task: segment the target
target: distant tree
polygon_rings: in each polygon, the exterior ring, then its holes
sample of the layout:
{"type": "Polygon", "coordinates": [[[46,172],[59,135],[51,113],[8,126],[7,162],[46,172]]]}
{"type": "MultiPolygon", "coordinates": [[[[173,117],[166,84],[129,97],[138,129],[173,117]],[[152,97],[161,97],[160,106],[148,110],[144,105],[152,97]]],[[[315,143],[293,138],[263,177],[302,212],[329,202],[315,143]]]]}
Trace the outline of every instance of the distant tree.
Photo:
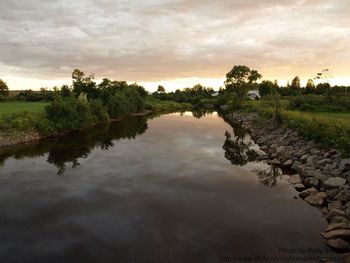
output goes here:
{"type": "Polygon", "coordinates": [[[4,81],[0,79],[0,96],[1,96],[5,97],[9,95],[9,89],[6,83],[5,81],[4,83],[4,81]]]}
{"type": "Polygon", "coordinates": [[[299,90],[301,87],[300,80],[299,76],[296,76],[292,81],[291,88],[294,90],[299,90]]]}
{"type": "Polygon", "coordinates": [[[68,85],[63,85],[60,89],[60,93],[62,97],[69,97],[71,93],[71,90],[68,85]]]}
{"type": "Polygon", "coordinates": [[[305,92],[306,90],[306,94],[311,94],[315,93],[315,85],[313,80],[311,79],[310,78],[307,82],[305,92]]]}
{"type": "Polygon", "coordinates": [[[275,92],[276,89],[274,83],[268,80],[263,80],[259,85],[259,93],[261,97],[264,97],[269,95],[275,92]]]}
{"type": "Polygon", "coordinates": [[[165,88],[163,86],[159,85],[157,91],[160,93],[165,93],[165,88]]]}
{"type": "Polygon", "coordinates": [[[319,95],[323,95],[325,96],[329,95],[330,91],[330,84],[328,83],[319,83],[316,87],[315,92],[317,92],[315,93],[319,95]]]}
{"type": "Polygon", "coordinates": [[[253,87],[257,80],[263,77],[255,70],[251,70],[249,67],[241,65],[236,65],[226,74],[226,78],[225,85],[227,91],[232,92],[234,98],[233,103],[238,103],[235,106],[241,107],[246,96],[249,90],[253,87]]]}
{"type": "Polygon", "coordinates": [[[73,91],[77,96],[84,95],[85,95],[88,100],[94,99],[98,98],[99,94],[99,90],[97,89],[96,84],[93,80],[94,80],[94,75],[92,75],[86,76],[84,72],[80,71],[79,69],[75,69],[72,74],[73,84],[73,91]]]}

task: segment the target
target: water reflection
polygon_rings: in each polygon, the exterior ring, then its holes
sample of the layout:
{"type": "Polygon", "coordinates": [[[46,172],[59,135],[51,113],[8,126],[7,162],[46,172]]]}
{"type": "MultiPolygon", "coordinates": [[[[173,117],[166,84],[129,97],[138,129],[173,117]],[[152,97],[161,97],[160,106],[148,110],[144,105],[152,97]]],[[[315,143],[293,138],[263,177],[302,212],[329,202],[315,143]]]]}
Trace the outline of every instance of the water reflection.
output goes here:
{"type": "Polygon", "coordinates": [[[234,130],[233,134],[227,131],[225,133],[226,138],[223,147],[225,151],[225,156],[233,165],[237,165],[241,166],[245,165],[249,162],[253,162],[257,159],[259,155],[254,146],[255,146],[253,142],[249,137],[247,133],[241,126],[236,125],[232,127],[234,130]]]}
{"type": "Polygon", "coordinates": [[[266,169],[264,169],[256,170],[258,178],[259,183],[261,186],[274,187],[277,185],[278,181],[278,180],[282,180],[282,171],[279,167],[275,166],[270,166],[266,169]]]}
{"type": "Polygon", "coordinates": [[[47,162],[56,166],[58,170],[56,174],[63,175],[67,164],[71,163],[73,168],[79,165],[78,158],[87,158],[92,151],[96,148],[107,150],[113,146],[113,140],[126,139],[133,139],[137,136],[143,134],[147,129],[147,116],[140,116],[138,117],[129,117],[119,122],[105,124],[93,129],[68,136],[66,136],[62,139],[57,139],[47,140],[40,142],[10,147],[4,150],[0,155],[0,166],[4,165],[5,160],[11,157],[18,159],[29,157],[33,158],[48,154],[47,162]]]}

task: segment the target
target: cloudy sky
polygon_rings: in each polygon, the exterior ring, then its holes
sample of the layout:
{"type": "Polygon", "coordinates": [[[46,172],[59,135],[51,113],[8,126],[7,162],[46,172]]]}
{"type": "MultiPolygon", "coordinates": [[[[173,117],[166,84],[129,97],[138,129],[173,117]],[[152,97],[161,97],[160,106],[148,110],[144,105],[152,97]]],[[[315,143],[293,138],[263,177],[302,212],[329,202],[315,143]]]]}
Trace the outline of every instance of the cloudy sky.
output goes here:
{"type": "Polygon", "coordinates": [[[350,0],[162,0],[0,0],[0,77],[6,81],[11,89],[37,88],[70,82],[70,75],[74,68],[78,68],[87,73],[95,73],[97,78],[107,77],[114,79],[140,82],[153,91],[159,83],[170,89],[190,86],[199,82],[206,85],[217,87],[221,85],[226,72],[235,64],[245,64],[261,72],[265,79],[278,79],[281,84],[297,75],[304,79],[311,78],[323,68],[331,68],[334,84],[350,84],[350,0]]]}

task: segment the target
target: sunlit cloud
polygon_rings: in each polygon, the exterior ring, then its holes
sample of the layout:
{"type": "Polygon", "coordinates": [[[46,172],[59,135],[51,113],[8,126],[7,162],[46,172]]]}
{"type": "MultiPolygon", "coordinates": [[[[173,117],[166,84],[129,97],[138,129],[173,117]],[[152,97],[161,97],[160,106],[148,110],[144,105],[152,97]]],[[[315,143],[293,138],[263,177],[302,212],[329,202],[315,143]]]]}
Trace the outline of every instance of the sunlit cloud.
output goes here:
{"type": "Polygon", "coordinates": [[[1,0],[0,17],[0,78],[6,79],[11,89],[49,87],[63,83],[70,83],[70,73],[77,67],[87,73],[95,73],[98,78],[106,77],[133,82],[141,82],[152,91],[158,85],[163,85],[172,89],[187,87],[199,82],[207,86],[220,87],[226,72],[235,64],[244,64],[257,69],[268,79],[288,80],[299,74],[304,81],[324,68],[331,68],[337,84],[350,84],[350,5],[348,0],[327,1],[323,0],[229,0],[222,1],[196,0],[169,0],[165,1],[147,0],[126,1],[60,0],[56,1],[34,0],[1,0]]]}

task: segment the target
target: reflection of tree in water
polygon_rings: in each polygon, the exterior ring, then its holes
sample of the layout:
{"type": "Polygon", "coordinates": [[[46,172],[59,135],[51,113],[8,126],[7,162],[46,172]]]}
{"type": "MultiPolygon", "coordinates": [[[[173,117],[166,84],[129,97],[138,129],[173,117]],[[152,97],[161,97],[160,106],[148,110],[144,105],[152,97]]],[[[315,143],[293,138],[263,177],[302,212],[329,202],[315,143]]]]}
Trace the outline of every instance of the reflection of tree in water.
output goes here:
{"type": "Polygon", "coordinates": [[[140,117],[134,117],[126,118],[119,122],[111,123],[103,125],[78,133],[68,136],[40,142],[33,144],[23,145],[14,147],[10,147],[7,151],[0,153],[0,165],[2,165],[7,158],[12,157],[19,159],[27,157],[38,157],[48,153],[47,162],[55,165],[58,169],[58,174],[62,175],[65,172],[66,164],[71,162],[73,168],[79,165],[78,158],[87,158],[93,149],[98,148],[106,150],[113,146],[113,140],[126,139],[124,138],[133,139],[147,130],[147,116],[142,116],[140,117]]]}
{"type": "Polygon", "coordinates": [[[278,181],[279,178],[280,180],[282,176],[282,172],[280,168],[276,166],[271,166],[266,169],[263,169],[257,170],[258,179],[261,186],[275,187],[277,185],[278,181]]]}
{"type": "Polygon", "coordinates": [[[206,116],[207,115],[212,115],[214,111],[213,110],[209,110],[204,109],[200,110],[196,110],[192,111],[193,118],[194,117],[196,118],[199,119],[206,116]]]}
{"type": "Polygon", "coordinates": [[[225,151],[225,157],[230,160],[233,165],[238,165],[242,166],[248,163],[257,160],[258,154],[252,147],[252,141],[246,142],[245,139],[247,133],[242,127],[237,125],[233,127],[234,129],[234,135],[227,131],[225,133],[226,139],[223,148],[225,151]]]}

